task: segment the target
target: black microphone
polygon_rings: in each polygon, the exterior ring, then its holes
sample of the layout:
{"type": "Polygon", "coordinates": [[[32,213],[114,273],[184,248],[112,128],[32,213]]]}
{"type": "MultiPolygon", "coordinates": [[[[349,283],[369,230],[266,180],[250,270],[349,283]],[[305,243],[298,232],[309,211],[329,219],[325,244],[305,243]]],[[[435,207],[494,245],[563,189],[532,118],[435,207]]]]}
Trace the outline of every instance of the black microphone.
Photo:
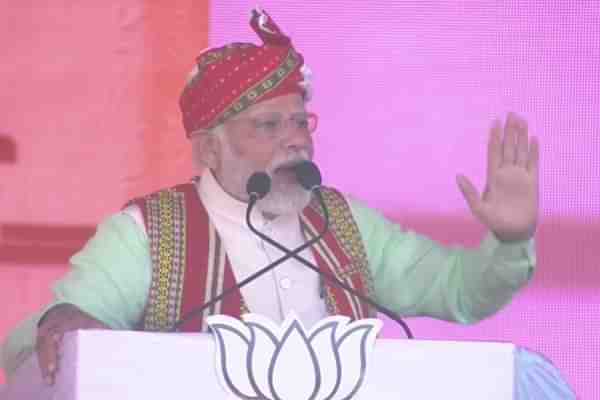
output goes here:
{"type": "Polygon", "coordinates": [[[321,174],[317,166],[313,162],[309,161],[303,161],[293,167],[297,179],[301,186],[305,189],[309,191],[313,191],[317,189],[321,186],[322,179],[321,174]]]}
{"type": "Polygon", "coordinates": [[[258,200],[263,198],[270,191],[271,187],[271,179],[269,175],[264,172],[257,172],[252,175],[247,181],[246,190],[252,202],[253,197],[255,202],[258,200]]]}
{"type": "MultiPolygon", "coordinates": [[[[306,266],[331,282],[349,292],[362,301],[368,304],[400,325],[408,339],[413,339],[414,337],[408,326],[395,312],[363,295],[341,281],[332,274],[321,270],[316,266],[301,256],[298,251],[292,251],[256,229],[252,224],[249,217],[251,207],[253,206],[252,201],[248,208],[247,216],[246,220],[250,230],[263,240],[285,253],[288,258],[294,258],[306,266]]],[[[310,161],[303,161],[293,167],[298,181],[305,189],[310,190],[315,194],[323,211],[325,222],[325,227],[324,231],[306,243],[316,243],[316,239],[320,239],[328,229],[329,225],[329,214],[320,190],[321,182],[321,175],[316,165],[310,161]]]]}
{"type": "MultiPolygon", "coordinates": [[[[276,260],[254,273],[235,285],[226,289],[219,295],[215,297],[198,307],[191,310],[187,313],[171,327],[170,331],[175,332],[180,327],[201,313],[208,308],[220,301],[225,297],[235,291],[240,289],[261,276],[270,271],[283,262],[297,255],[321,239],[327,232],[329,225],[328,219],[326,219],[323,230],[317,236],[298,247],[292,250],[285,248],[285,255],[276,260]]],[[[247,182],[247,191],[250,197],[246,214],[246,224],[251,227],[250,218],[251,212],[257,201],[262,198],[269,192],[271,184],[271,179],[267,173],[259,172],[252,175],[247,182]]]]}

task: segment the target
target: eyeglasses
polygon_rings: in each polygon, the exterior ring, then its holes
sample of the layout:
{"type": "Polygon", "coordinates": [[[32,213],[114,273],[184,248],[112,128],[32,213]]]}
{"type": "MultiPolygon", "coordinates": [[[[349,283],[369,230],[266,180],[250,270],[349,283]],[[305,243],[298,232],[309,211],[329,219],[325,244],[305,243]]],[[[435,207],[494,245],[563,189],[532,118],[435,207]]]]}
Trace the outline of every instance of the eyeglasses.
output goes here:
{"type": "Polygon", "coordinates": [[[231,123],[246,123],[253,131],[257,135],[265,138],[272,139],[281,137],[289,130],[311,134],[316,130],[318,122],[318,117],[315,113],[309,112],[293,113],[289,118],[284,119],[281,113],[269,113],[251,118],[243,118],[227,121],[231,123]]]}

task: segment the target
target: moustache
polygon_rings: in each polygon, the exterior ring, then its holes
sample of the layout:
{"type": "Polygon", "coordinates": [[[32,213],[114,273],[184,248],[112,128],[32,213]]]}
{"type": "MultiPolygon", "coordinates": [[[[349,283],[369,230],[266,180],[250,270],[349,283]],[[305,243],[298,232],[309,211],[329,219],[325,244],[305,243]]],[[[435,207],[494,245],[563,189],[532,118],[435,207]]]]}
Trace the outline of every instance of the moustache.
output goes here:
{"type": "Polygon", "coordinates": [[[299,164],[306,161],[310,161],[310,158],[308,154],[304,152],[298,153],[292,157],[288,157],[284,160],[280,160],[273,162],[267,173],[272,176],[272,174],[278,172],[282,170],[288,170],[293,168],[299,164]]]}

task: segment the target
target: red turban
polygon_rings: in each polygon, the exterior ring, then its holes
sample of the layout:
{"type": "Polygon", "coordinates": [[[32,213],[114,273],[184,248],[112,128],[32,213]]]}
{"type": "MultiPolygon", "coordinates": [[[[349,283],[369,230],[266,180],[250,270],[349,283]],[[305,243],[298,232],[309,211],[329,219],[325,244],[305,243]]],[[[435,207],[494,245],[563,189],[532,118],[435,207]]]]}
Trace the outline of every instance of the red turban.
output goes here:
{"type": "Polygon", "coordinates": [[[232,43],[219,48],[208,49],[197,57],[197,72],[186,86],[180,98],[180,106],[183,116],[183,122],[188,138],[197,130],[213,128],[236,114],[261,101],[288,94],[297,93],[304,95],[303,76],[300,70],[303,65],[303,57],[293,49],[289,37],[284,35],[270,17],[263,11],[253,10],[250,25],[262,40],[264,45],[259,46],[249,43],[232,43]]]}

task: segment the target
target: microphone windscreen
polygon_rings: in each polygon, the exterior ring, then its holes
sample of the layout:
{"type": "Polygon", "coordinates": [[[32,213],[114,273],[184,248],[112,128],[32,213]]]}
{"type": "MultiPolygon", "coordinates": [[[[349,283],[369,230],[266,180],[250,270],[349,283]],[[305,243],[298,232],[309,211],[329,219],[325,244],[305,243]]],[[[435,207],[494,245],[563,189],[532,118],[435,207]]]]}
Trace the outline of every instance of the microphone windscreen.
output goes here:
{"type": "Polygon", "coordinates": [[[271,186],[271,178],[267,173],[263,172],[255,172],[247,181],[246,189],[249,196],[255,195],[258,199],[262,199],[270,190],[271,186]]]}
{"type": "Polygon", "coordinates": [[[307,190],[312,190],[317,187],[321,185],[322,180],[320,172],[317,166],[312,162],[307,160],[300,163],[294,166],[295,171],[297,179],[301,186],[307,190]]]}

